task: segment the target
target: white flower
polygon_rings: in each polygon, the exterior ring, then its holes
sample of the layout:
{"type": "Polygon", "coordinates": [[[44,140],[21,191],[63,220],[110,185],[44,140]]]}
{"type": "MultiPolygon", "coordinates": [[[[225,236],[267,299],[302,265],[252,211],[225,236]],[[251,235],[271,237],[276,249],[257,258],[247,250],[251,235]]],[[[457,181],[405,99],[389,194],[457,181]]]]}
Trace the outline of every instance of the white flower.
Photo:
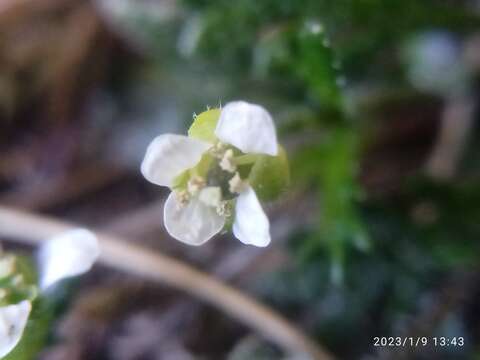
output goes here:
{"type": "Polygon", "coordinates": [[[274,123],[270,115],[263,107],[242,101],[229,102],[221,111],[214,132],[217,141],[208,142],[185,136],[169,134],[161,135],[154,139],[148,148],[141,167],[141,172],[148,181],[158,185],[171,187],[172,192],[167,198],[164,209],[164,223],[169,234],[178,240],[190,245],[201,245],[223,229],[232,207],[236,216],[233,225],[233,233],[242,243],[265,247],[270,243],[269,222],[262,208],[255,192],[245,179],[241,178],[234,158],[246,154],[263,154],[275,156],[279,153],[274,123]],[[179,186],[175,181],[186,175],[184,183],[179,186]],[[207,156],[206,167],[202,164],[207,156]]]}
{"type": "Polygon", "coordinates": [[[30,301],[26,300],[17,304],[0,307],[0,358],[2,358],[12,351],[21,339],[23,333],[28,320],[31,309],[31,305],[30,301]]]}
{"type": "Polygon", "coordinates": [[[266,154],[274,156],[278,154],[278,147],[274,123],[269,113],[263,107],[242,101],[230,102],[222,109],[218,123],[214,134],[224,143],[233,145],[245,153],[257,153],[266,154]]]}
{"type": "Polygon", "coordinates": [[[164,134],[155,138],[148,147],[147,152],[141,166],[141,171],[147,180],[155,184],[162,186],[170,186],[175,178],[185,170],[195,166],[200,160],[203,153],[209,149],[211,144],[195,139],[184,136],[172,134],[164,134]]]}
{"type": "MultiPolygon", "coordinates": [[[[96,236],[90,231],[83,229],[75,229],[61,234],[49,240],[41,246],[38,256],[39,264],[40,284],[40,290],[45,291],[51,289],[53,285],[65,278],[83,274],[89,270],[99,255],[99,246],[96,236]]],[[[32,304],[30,300],[24,300],[19,303],[0,307],[0,358],[4,357],[13,350],[20,340],[26,327],[31,310],[32,304]]]]}
{"type": "Polygon", "coordinates": [[[75,229],[58,235],[49,240],[41,247],[38,255],[40,279],[40,288],[44,291],[64,278],[80,275],[90,270],[100,253],[97,238],[93,233],[85,229],[75,229]]]}

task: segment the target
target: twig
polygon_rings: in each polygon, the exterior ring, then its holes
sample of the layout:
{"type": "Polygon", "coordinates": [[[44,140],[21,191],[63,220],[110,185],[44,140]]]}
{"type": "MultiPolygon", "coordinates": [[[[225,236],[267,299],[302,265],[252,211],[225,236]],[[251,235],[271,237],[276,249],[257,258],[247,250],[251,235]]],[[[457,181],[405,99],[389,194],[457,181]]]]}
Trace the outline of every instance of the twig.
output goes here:
{"type": "Polygon", "coordinates": [[[474,101],[467,95],[448,98],[441,119],[441,126],[439,136],[426,164],[426,172],[431,176],[439,180],[450,180],[455,174],[472,128],[475,124],[474,111],[474,101]]]}
{"type": "MultiPolygon", "coordinates": [[[[294,354],[303,353],[313,359],[332,359],[332,356],[278,314],[235,289],[179,261],[162,254],[153,252],[131,244],[119,238],[107,234],[97,233],[101,248],[100,262],[113,268],[166,284],[185,291],[221,309],[246,325],[256,330],[288,352],[294,354]]],[[[51,218],[36,215],[0,206],[0,236],[14,239],[23,243],[36,245],[57,234],[71,229],[77,226],[51,218]]]]}

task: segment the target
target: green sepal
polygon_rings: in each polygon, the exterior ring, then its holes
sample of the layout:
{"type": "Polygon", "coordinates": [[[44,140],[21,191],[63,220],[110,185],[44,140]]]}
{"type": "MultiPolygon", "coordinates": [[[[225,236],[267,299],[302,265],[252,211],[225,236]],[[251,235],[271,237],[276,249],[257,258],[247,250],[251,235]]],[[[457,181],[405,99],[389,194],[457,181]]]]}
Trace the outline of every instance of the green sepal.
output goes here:
{"type": "Polygon", "coordinates": [[[286,191],[290,183],[290,173],[287,155],[284,149],[279,144],[278,149],[278,155],[274,156],[266,155],[257,155],[257,158],[252,167],[248,180],[255,191],[259,199],[263,201],[270,201],[275,199],[282,193],[286,191]]]}
{"type": "Polygon", "coordinates": [[[186,170],[181,173],[181,174],[174,178],[172,185],[172,189],[186,189],[188,181],[190,177],[190,171],[188,170],[186,170]]]}
{"type": "Polygon", "coordinates": [[[209,153],[205,153],[195,167],[190,170],[192,174],[192,175],[196,175],[201,177],[206,178],[209,170],[214,159],[209,153]]]}
{"type": "Polygon", "coordinates": [[[192,168],[184,171],[174,179],[172,185],[172,189],[179,190],[183,190],[187,189],[188,183],[192,176],[199,176],[204,178],[206,177],[211,164],[213,160],[213,158],[209,153],[204,153],[199,162],[192,168]]]}
{"type": "Polygon", "coordinates": [[[216,142],[217,139],[214,132],[220,115],[221,109],[216,108],[205,111],[194,117],[194,121],[190,127],[188,131],[188,136],[201,140],[212,143],[216,142]]]}

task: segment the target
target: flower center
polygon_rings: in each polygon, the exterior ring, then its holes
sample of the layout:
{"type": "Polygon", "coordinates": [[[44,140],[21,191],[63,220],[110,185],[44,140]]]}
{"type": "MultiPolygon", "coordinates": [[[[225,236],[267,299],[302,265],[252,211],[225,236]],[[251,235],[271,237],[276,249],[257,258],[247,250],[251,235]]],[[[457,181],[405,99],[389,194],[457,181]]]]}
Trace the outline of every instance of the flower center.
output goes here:
{"type": "Polygon", "coordinates": [[[174,187],[178,202],[183,206],[187,205],[192,198],[196,198],[207,206],[214,207],[218,214],[226,217],[230,216],[233,208],[233,201],[248,185],[247,179],[251,167],[251,163],[246,155],[224,143],[218,142],[204,155],[201,161],[193,168],[188,170],[179,176],[174,187]]]}
{"type": "Polygon", "coordinates": [[[4,253],[0,250],[0,306],[4,306],[16,303],[20,300],[31,299],[36,296],[36,287],[28,282],[22,271],[22,265],[17,257],[13,255],[4,253]]]}

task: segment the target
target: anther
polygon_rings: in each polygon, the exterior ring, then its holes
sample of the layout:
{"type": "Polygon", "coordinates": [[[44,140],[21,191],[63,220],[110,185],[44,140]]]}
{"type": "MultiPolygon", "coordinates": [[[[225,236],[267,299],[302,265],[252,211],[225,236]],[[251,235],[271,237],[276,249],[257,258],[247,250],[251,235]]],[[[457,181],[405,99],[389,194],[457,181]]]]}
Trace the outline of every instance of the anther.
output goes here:
{"type": "Polygon", "coordinates": [[[205,187],[206,183],[205,179],[199,176],[194,176],[188,181],[187,185],[188,193],[193,196],[199,193],[200,190],[204,187],[205,187]]]}
{"type": "Polygon", "coordinates": [[[238,172],[236,172],[234,176],[229,180],[229,189],[231,193],[235,193],[239,194],[244,191],[248,184],[246,181],[242,180],[238,172]]]}
{"type": "Polygon", "coordinates": [[[232,149],[228,149],[223,156],[219,164],[221,169],[229,172],[234,173],[236,170],[236,166],[234,162],[234,154],[232,149]]]}

